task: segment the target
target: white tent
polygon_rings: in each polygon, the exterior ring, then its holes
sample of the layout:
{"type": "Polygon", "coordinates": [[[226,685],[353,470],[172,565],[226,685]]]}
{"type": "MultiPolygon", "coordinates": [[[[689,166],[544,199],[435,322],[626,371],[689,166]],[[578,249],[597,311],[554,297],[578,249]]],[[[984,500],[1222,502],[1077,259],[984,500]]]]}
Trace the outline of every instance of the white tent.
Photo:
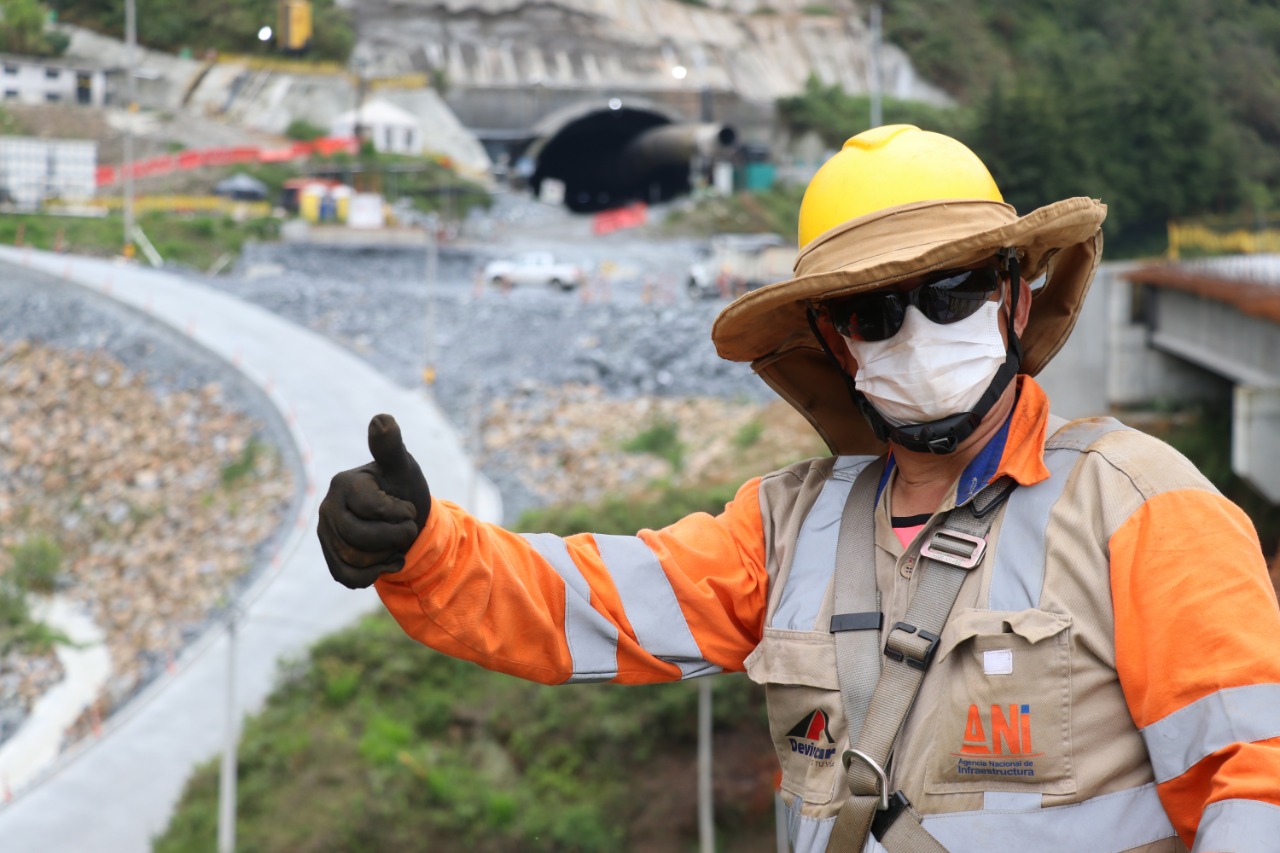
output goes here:
{"type": "Polygon", "coordinates": [[[417,155],[423,152],[423,132],[418,120],[410,113],[386,101],[376,100],[364,104],[358,112],[354,110],[341,114],[332,121],[329,131],[332,136],[355,136],[357,122],[362,137],[370,141],[378,152],[417,155]]]}

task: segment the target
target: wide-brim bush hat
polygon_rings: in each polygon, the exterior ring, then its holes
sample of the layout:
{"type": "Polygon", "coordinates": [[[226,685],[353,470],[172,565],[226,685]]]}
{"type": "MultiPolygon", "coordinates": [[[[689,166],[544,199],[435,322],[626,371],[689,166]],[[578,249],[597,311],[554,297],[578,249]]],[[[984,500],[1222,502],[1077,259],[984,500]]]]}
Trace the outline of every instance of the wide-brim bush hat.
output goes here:
{"type": "Polygon", "coordinates": [[[801,249],[794,264],[794,278],[748,292],[724,308],[713,325],[712,338],[720,357],[749,364],[770,387],[807,418],[835,454],[879,453],[883,448],[852,399],[844,373],[817,340],[810,323],[809,308],[828,299],[867,292],[934,271],[975,265],[1007,248],[1017,251],[1021,277],[1034,283],[1029,321],[1021,337],[1023,354],[1020,372],[1034,376],[1055,356],[1072,331],[1101,257],[1105,204],[1085,196],[1056,202],[1021,216],[1004,201],[984,165],[969,149],[950,137],[899,124],[874,129],[854,137],[813,176],[802,202],[799,233],[801,249]]]}

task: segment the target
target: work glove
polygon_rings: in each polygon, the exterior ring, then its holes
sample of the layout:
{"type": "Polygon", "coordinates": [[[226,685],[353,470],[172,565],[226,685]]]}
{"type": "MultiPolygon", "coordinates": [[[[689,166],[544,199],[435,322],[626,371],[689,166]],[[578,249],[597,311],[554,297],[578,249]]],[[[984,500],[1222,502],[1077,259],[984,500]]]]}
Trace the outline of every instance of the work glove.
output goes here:
{"type": "Polygon", "coordinates": [[[431,500],[426,480],[417,462],[404,446],[399,426],[392,415],[378,414],[369,423],[368,443],[374,462],[336,474],[320,506],[317,532],[325,560],[334,579],[351,589],[369,587],[381,574],[402,570],[406,554],[424,527],[429,513],[431,500]]]}

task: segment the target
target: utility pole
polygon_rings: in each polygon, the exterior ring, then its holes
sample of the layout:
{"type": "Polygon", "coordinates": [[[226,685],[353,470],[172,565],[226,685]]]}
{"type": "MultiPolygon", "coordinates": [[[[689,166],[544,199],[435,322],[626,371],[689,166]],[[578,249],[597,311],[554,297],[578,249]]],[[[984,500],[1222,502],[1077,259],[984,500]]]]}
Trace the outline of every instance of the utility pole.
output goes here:
{"type": "Polygon", "coordinates": [[[713,807],[712,752],[712,680],[708,676],[698,679],[699,700],[698,705],[697,786],[698,792],[698,822],[701,853],[715,853],[715,841],[713,807]]]}
{"type": "Polygon", "coordinates": [[[879,127],[883,122],[882,114],[881,93],[882,88],[880,55],[882,38],[881,16],[882,8],[879,2],[870,4],[870,55],[869,59],[870,121],[870,128],[879,127]]]}
{"type": "Polygon", "coordinates": [[[434,384],[436,377],[436,292],[438,281],[438,243],[439,219],[435,212],[427,215],[426,298],[425,352],[426,358],[422,376],[424,384],[429,387],[434,384]]]}
{"type": "Polygon", "coordinates": [[[135,0],[125,0],[126,71],[126,97],[127,101],[124,143],[124,187],[123,210],[124,228],[123,253],[125,257],[131,259],[134,254],[133,245],[135,224],[134,219],[133,146],[133,121],[137,111],[136,94],[135,54],[136,42],[136,15],[135,0]]]}
{"type": "Polygon", "coordinates": [[[238,718],[236,700],[237,618],[236,604],[232,604],[228,614],[227,631],[228,658],[227,663],[225,741],[221,763],[220,778],[217,853],[234,853],[236,841],[236,800],[238,733],[238,718]]]}

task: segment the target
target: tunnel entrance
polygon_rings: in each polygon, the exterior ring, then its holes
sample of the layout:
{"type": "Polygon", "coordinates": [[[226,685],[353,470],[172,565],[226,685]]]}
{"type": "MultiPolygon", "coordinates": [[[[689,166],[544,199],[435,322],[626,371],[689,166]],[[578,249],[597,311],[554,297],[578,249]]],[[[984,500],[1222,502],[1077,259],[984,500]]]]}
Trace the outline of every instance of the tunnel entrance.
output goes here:
{"type": "Polygon", "coordinates": [[[691,171],[697,161],[708,164],[715,154],[727,155],[736,138],[733,129],[723,125],[675,123],[655,110],[620,107],[589,112],[569,122],[528,153],[537,162],[530,180],[532,192],[539,195],[543,181],[554,178],[564,185],[564,204],[574,212],[594,212],[619,207],[635,201],[658,203],[686,194],[691,190],[691,171]]]}

